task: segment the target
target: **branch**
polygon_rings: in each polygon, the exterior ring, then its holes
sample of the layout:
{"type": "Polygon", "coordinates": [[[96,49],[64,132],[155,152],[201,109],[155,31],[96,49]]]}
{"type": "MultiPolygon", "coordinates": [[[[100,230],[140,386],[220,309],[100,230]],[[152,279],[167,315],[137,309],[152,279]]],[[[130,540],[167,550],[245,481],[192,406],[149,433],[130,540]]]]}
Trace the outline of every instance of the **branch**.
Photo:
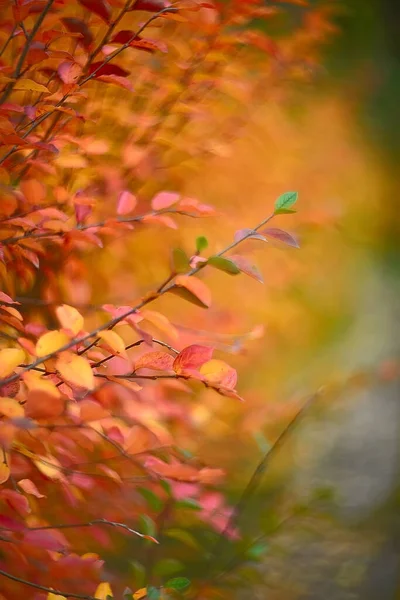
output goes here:
{"type": "MultiPolygon", "coordinates": [[[[156,544],[160,544],[154,537],[143,534],[131,528],[125,524],[101,518],[99,519],[94,519],[88,522],[77,523],[69,524],[61,524],[51,525],[32,527],[26,527],[25,530],[28,531],[49,530],[56,529],[79,528],[96,526],[97,525],[104,525],[113,527],[117,528],[121,528],[129,532],[134,534],[139,537],[155,542],[156,544]]],[[[1,527],[0,530],[10,532],[16,531],[9,528],[5,528],[1,527]]]]}
{"type": "MultiPolygon", "coordinates": [[[[94,338],[102,331],[114,328],[117,324],[155,300],[176,287],[176,283],[172,282],[159,292],[155,291],[150,293],[146,296],[135,306],[131,308],[125,313],[117,317],[98,327],[91,332],[79,338],[75,338],[62,346],[57,350],[37,359],[32,363],[24,368],[20,373],[16,373],[0,381],[1,386],[17,380],[21,377],[21,373],[32,370],[54,357],[58,353],[63,352],[94,338]]],[[[253,229],[240,239],[231,243],[224,249],[219,252],[216,256],[222,256],[229,251],[237,246],[245,240],[251,237],[254,232],[258,230],[270,221],[274,217],[275,213],[273,213],[262,221],[253,229]]],[[[196,274],[208,264],[205,263],[195,268],[191,269],[186,276],[192,276],[196,274]]]]}
{"type": "MultiPolygon", "coordinates": [[[[176,8],[167,7],[151,16],[127,42],[104,59],[104,61],[91,74],[80,81],[77,85],[81,87],[90,80],[93,79],[99,70],[126,49],[130,46],[131,42],[135,40],[154,20],[166,13],[176,12],[176,8]]],[[[66,93],[54,107],[52,110],[45,113],[38,118],[31,121],[29,128],[22,137],[24,139],[54,112],[54,109],[63,105],[65,101],[73,92],[71,91],[66,93]]],[[[0,160],[0,165],[10,156],[15,152],[19,150],[19,145],[14,145],[0,160]]]]}
{"type": "MultiPolygon", "coordinates": [[[[23,64],[29,50],[31,42],[32,42],[39,28],[50,9],[54,1],[55,0],[49,0],[41,12],[31,32],[27,38],[14,72],[13,76],[16,80],[20,75],[23,64]]],[[[0,100],[0,104],[5,102],[12,91],[15,84],[15,82],[10,82],[6,88],[0,100]]]]}
{"type": "MultiPolygon", "coordinates": [[[[106,227],[108,220],[114,220],[118,223],[125,223],[142,222],[146,217],[157,216],[165,214],[172,214],[196,218],[199,216],[185,211],[173,209],[162,209],[158,211],[151,211],[142,215],[127,217],[117,217],[114,219],[111,217],[100,222],[78,225],[75,227],[68,231],[38,231],[34,229],[29,230],[20,235],[6,238],[0,241],[3,246],[15,244],[19,241],[30,238],[39,239],[57,237],[61,237],[73,231],[83,231],[95,228],[106,227]]],[[[9,220],[17,217],[11,217],[9,220]]],[[[37,210],[41,210],[42,208],[36,209],[37,210]]]]}
{"type": "Polygon", "coordinates": [[[58,595],[62,596],[66,598],[72,598],[80,600],[96,600],[96,598],[89,595],[77,594],[69,592],[65,592],[52,588],[40,585],[10,574],[0,569],[0,575],[5,577],[16,582],[32,587],[41,591],[58,595]]]}

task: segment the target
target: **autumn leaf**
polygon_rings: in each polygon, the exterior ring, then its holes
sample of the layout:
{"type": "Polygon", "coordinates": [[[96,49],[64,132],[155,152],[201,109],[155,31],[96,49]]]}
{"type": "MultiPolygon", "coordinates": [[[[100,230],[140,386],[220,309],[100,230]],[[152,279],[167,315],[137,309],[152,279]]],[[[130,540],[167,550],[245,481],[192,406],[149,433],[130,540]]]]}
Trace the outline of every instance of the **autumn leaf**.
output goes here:
{"type": "Polygon", "coordinates": [[[67,334],[58,330],[54,330],[46,333],[40,337],[37,342],[35,350],[38,357],[43,357],[55,353],[64,346],[69,343],[70,339],[67,334]]]}
{"type": "Polygon", "coordinates": [[[152,310],[145,309],[141,311],[141,316],[147,321],[153,325],[162,332],[167,335],[175,339],[179,339],[179,334],[177,330],[171,323],[167,317],[160,313],[152,310]]]}
{"type": "Polygon", "coordinates": [[[101,19],[107,23],[109,23],[111,16],[111,8],[106,0],[78,0],[85,8],[94,13],[98,15],[101,19]]]}
{"type": "Polygon", "coordinates": [[[292,235],[287,232],[280,229],[274,228],[268,228],[263,230],[263,232],[266,236],[271,237],[287,245],[291,246],[295,248],[299,248],[299,244],[297,240],[292,235]]]}
{"type": "Polygon", "coordinates": [[[177,203],[180,198],[179,194],[172,192],[165,191],[159,193],[154,196],[151,202],[151,206],[153,210],[157,211],[164,210],[172,206],[177,203]]]}
{"type": "Polygon", "coordinates": [[[160,371],[166,371],[171,370],[174,363],[173,357],[169,354],[165,352],[157,351],[144,354],[135,362],[135,372],[139,369],[144,368],[160,371]]]}
{"type": "Polygon", "coordinates": [[[9,418],[18,418],[23,417],[25,413],[24,408],[18,401],[12,398],[4,397],[0,397],[0,415],[3,415],[9,418]]]}
{"type": "Polygon", "coordinates": [[[110,584],[106,582],[102,582],[97,588],[95,592],[95,596],[94,597],[99,600],[108,600],[109,597],[114,598],[111,588],[110,584]]]}
{"type": "Polygon", "coordinates": [[[178,295],[192,303],[203,308],[208,308],[211,304],[211,294],[209,289],[204,282],[194,277],[190,277],[185,275],[178,275],[175,280],[175,284],[170,291],[178,295]]]}
{"type": "Polygon", "coordinates": [[[10,474],[10,470],[9,466],[6,463],[2,462],[4,463],[0,463],[0,484],[2,484],[6,482],[9,478],[10,474]]]}
{"type": "Polygon", "coordinates": [[[115,332],[111,330],[107,330],[99,332],[98,336],[112,352],[114,354],[117,356],[123,356],[124,358],[128,358],[128,356],[125,348],[125,344],[122,338],[115,332]]]}
{"type": "Polygon", "coordinates": [[[23,363],[25,359],[25,353],[22,349],[16,348],[5,348],[0,351],[0,377],[5,378],[13,373],[16,367],[23,363]]]}
{"type": "Polygon", "coordinates": [[[117,204],[117,213],[120,215],[125,215],[131,213],[135,208],[137,203],[137,199],[132,193],[127,190],[125,190],[119,193],[117,204]]]}
{"type": "Polygon", "coordinates": [[[204,376],[207,382],[218,384],[224,387],[234,389],[237,381],[237,375],[236,370],[229,366],[228,364],[221,360],[211,359],[200,367],[199,371],[202,376],[204,376]]]}
{"type": "Polygon", "coordinates": [[[261,283],[263,283],[263,278],[261,274],[258,270],[257,267],[252,264],[246,257],[239,255],[231,255],[229,258],[240,270],[242,273],[246,274],[254,279],[255,279],[261,283]]]}
{"type": "Polygon", "coordinates": [[[56,362],[56,368],[64,381],[68,384],[72,384],[72,385],[87,389],[94,389],[94,376],[88,360],[82,356],[76,355],[70,352],[63,352],[56,362]]]}
{"type": "Polygon", "coordinates": [[[201,366],[211,360],[214,349],[210,347],[194,344],[183,349],[175,359],[173,363],[173,368],[176,373],[180,374],[188,371],[199,370],[201,366]]]}
{"type": "Polygon", "coordinates": [[[16,81],[14,85],[14,90],[26,91],[30,91],[44,93],[51,93],[45,86],[34,81],[30,79],[24,79],[24,78],[16,81]]]}
{"type": "Polygon", "coordinates": [[[55,312],[58,319],[62,328],[66,329],[71,331],[73,335],[77,335],[84,327],[84,321],[83,317],[76,308],[64,304],[56,308],[55,312]]]}
{"type": "Polygon", "coordinates": [[[34,483],[29,479],[22,479],[17,482],[17,483],[20,488],[26,493],[30,495],[32,495],[38,498],[43,498],[46,496],[42,494],[41,494],[34,483]]]}

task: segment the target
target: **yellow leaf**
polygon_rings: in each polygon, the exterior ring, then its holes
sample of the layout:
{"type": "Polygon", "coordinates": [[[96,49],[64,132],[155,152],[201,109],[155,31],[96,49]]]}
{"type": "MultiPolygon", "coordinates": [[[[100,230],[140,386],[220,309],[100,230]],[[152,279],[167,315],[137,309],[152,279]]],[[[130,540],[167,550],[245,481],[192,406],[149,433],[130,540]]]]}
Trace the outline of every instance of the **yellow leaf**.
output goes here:
{"type": "Polygon", "coordinates": [[[94,389],[94,376],[89,363],[83,356],[79,356],[69,352],[64,352],[56,363],[56,368],[62,377],[66,382],[76,386],[88,389],[94,389]]]}
{"type": "Polygon", "coordinates": [[[77,335],[83,328],[84,324],[84,320],[82,316],[77,309],[68,305],[64,304],[61,306],[57,307],[55,312],[60,323],[63,328],[71,330],[74,335],[77,335]]]}
{"type": "Polygon", "coordinates": [[[52,381],[43,378],[39,372],[29,371],[23,374],[23,380],[27,387],[29,391],[33,390],[43,392],[48,395],[57,398],[60,396],[60,391],[52,381]]]}
{"type": "Polygon", "coordinates": [[[65,600],[65,596],[61,596],[61,595],[50,592],[49,592],[47,596],[47,600],[65,600]]]}
{"type": "Polygon", "coordinates": [[[98,336],[100,338],[110,347],[114,354],[127,358],[127,354],[125,349],[125,345],[123,339],[117,334],[114,331],[108,330],[99,333],[98,336]]]}
{"type": "Polygon", "coordinates": [[[211,359],[202,365],[199,370],[200,374],[206,378],[208,382],[218,384],[230,388],[234,388],[236,383],[237,377],[236,370],[229,366],[228,364],[221,360],[215,359],[211,359]]]}
{"type": "Polygon", "coordinates": [[[50,479],[55,480],[64,480],[64,473],[60,470],[61,464],[53,457],[43,457],[35,455],[32,455],[32,459],[35,465],[40,472],[50,479]]]}
{"type": "Polygon", "coordinates": [[[24,362],[25,358],[25,353],[23,350],[16,348],[6,348],[0,351],[0,378],[8,376],[13,373],[15,368],[19,365],[24,362]]]}
{"type": "Polygon", "coordinates": [[[39,358],[56,352],[70,341],[70,338],[64,333],[58,330],[54,330],[46,333],[40,337],[36,345],[36,354],[39,358]]]}
{"type": "Polygon", "coordinates": [[[164,315],[156,311],[146,309],[141,312],[141,316],[148,321],[153,325],[159,329],[159,330],[175,339],[179,339],[179,334],[177,330],[164,315]]]}
{"type": "Polygon", "coordinates": [[[5,463],[0,463],[0,484],[1,484],[5,483],[8,479],[10,475],[10,470],[9,466],[5,463]]]}
{"type": "Polygon", "coordinates": [[[107,582],[102,582],[97,588],[94,597],[99,600],[105,600],[109,597],[113,598],[113,594],[109,583],[107,582]]]}
{"type": "Polygon", "coordinates": [[[14,88],[15,90],[28,91],[34,91],[39,92],[50,93],[50,91],[45,86],[34,81],[30,79],[20,79],[15,83],[14,88]]]}
{"type": "Polygon", "coordinates": [[[138,590],[132,595],[133,600],[141,600],[146,597],[147,593],[147,588],[142,588],[138,590]]]}
{"type": "Polygon", "coordinates": [[[24,416],[24,408],[19,403],[19,402],[12,398],[4,397],[0,397],[0,414],[1,414],[9,418],[20,418],[24,416]]]}

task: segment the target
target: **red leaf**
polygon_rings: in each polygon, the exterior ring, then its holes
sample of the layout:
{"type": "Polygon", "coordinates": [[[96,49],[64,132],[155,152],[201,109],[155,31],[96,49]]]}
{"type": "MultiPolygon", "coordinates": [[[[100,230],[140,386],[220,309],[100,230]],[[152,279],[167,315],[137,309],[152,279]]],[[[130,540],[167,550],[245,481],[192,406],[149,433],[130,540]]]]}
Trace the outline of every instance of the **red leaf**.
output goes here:
{"type": "Polygon", "coordinates": [[[93,36],[86,23],[82,20],[77,18],[71,17],[61,18],[62,22],[66,27],[69,31],[76,33],[80,33],[82,37],[77,39],[81,44],[87,49],[91,47],[93,40],[93,36]]]}
{"type": "Polygon", "coordinates": [[[195,344],[196,345],[191,345],[183,349],[175,359],[173,363],[173,368],[175,372],[179,374],[189,370],[198,370],[202,365],[211,360],[214,349],[211,347],[199,345],[195,344]]]}
{"type": "Polygon", "coordinates": [[[157,351],[153,351],[145,354],[139,357],[139,358],[135,363],[135,371],[141,368],[144,368],[161,371],[167,371],[172,369],[174,362],[173,357],[169,354],[165,352],[157,351]]]}
{"type": "Polygon", "coordinates": [[[274,228],[268,228],[263,230],[263,232],[266,236],[271,237],[278,240],[287,245],[297,248],[299,248],[299,244],[297,240],[290,234],[280,229],[274,228]]]}
{"type": "Polygon", "coordinates": [[[92,63],[89,69],[89,74],[95,73],[94,77],[114,75],[121,77],[125,77],[129,75],[129,72],[115,64],[107,63],[105,64],[101,61],[92,63]]]}
{"type": "Polygon", "coordinates": [[[57,71],[60,78],[64,83],[69,84],[76,83],[81,75],[82,73],[82,67],[78,63],[69,61],[63,61],[58,67],[57,71]]]}
{"type": "Polygon", "coordinates": [[[263,283],[263,278],[261,274],[258,270],[246,257],[239,255],[232,255],[228,257],[242,272],[255,279],[261,283],[263,283]]]}
{"type": "Polygon", "coordinates": [[[151,12],[158,12],[166,8],[171,7],[171,3],[167,0],[137,0],[134,5],[130,10],[139,10],[151,12]]]}
{"type": "Polygon", "coordinates": [[[106,0],[78,0],[84,7],[93,12],[99,16],[107,23],[109,23],[111,16],[111,8],[106,0]]]}
{"type": "Polygon", "coordinates": [[[129,91],[133,91],[132,83],[123,76],[113,75],[104,75],[99,77],[96,76],[97,81],[101,81],[101,82],[113,84],[128,90],[129,91]]]}
{"type": "Polygon", "coordinates": [[[13,490],[7,489],[3,489],[1,493],[1,497],[4,498],[8,505],[21,515],[25,515],[31,512],[28,500],[24,495],[17,492],[13,490]]]}
{"type": "Polygon", "coordinates": [[[58,539],[60,532],[56,536],[55,532],[47,531],[27,531],[24,535],[24,542],[28,543],[43,549],[55,551],[64,551],[66,544],[66,540],[62,542],[58,539]]]}
{"type": "Polygon", "coordinates": [[[110,43],[119,44],[125,44],[129,42],[134,39],[140,39],[139,35],[135,38],[136,33],[132,30],[122,30],[117,33],[114,36],[110,41],[110,43]]]}

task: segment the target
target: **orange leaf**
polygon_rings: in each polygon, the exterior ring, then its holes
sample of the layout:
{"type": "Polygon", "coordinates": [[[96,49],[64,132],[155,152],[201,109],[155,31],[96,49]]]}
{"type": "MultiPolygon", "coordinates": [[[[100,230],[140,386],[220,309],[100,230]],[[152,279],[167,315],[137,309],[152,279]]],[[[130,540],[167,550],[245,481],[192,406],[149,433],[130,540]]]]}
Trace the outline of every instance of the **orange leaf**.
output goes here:
{"type": "Polygon", "coordinates": [[[18,348],[6,348],[0,351],[0,377],[6,377],[12,374],[17,366],[24,362],[25,358],[25,352],[18,348]]]}
{"type": "Polygon", "coordinates": [[[95,421],[110,417],[110,413],[102,407],[99,403],[92,400],[84,400],[79,403],[80,411],[80,416],[83,421],[95,421]]]}
{"type": "Polygon", "coordinates": [[[213,353],[213,348],[207,346],[197,345],[196,344],[184,348],[175,359],[173,364],[173,368],[177,374],[183,373],[189,370],[197,370],[205,363],[211,360],[213,353]]]}
{"type": "Polygon", "coordinates": [[[201,375],[203,375],[208,382],[219,384],[227,388],[233,389],[235,387],[237,380],[237,375],[236,370],[223,361],[215,359],[211,359],[200,367],[199,371],[201,375]]]}
{"type": "Polygon", "coordinates": [[[56,369],[67,384],[70,384],[87,389],[94,389],[94,376],[89,363],[83,356],[79,356],[69,352],[64,352],[56,362],[56,369]]]}
{"type": "Polygon", "coordinates": [[[31,204],[39,204],[43,202],[46,198],[46,189],[44,185],[39,181],[35,179],[30,179],[28,180],[23,180],[20,185],[21,190],[27,201],[31,204]]]}
{"type": "Polygon", "coordinates": [[[47,395],[56,398],[60,397],[60,392],[54,383],[48,379],[44,379],[40,372],[28,371],[23,374],[23,380],[27,387],[29,391],[34,391],[43,392],[47,395]]]}
{"type": "Polygon", "coordinates": [[[49,354],[56,353],[59,349],[67,344],[71,339],[64,333],[58,330],[54,330],[46,333],[40,337],[36,345],[36,355],[39,357],[43,357],[49,354]]]}
{"type": "Polygon", "coordinates": [[[125,344],[123,340],[118,334],[111,330],[107,330],[105,331],[101,331],[97,336],[102,339],[115,355],[120,356],[124,356],[122,357],[128,358],[127,353],[125,348],[125,344]]]}
{"type": "Polygon", "coordinates": [[[145,368],[150,369],[161,371],[166,371],[171,370],[173,365],[174,361],[173,357],[169,354],[165,352],[159,351],[154,351],[142,355],[135,363],[135,371],[141,368],[145,368]]]}
{"type": "Polygon", "coordinates": [[[55,311],[58,319],[62,327],[71,331],[75,336],[83,329],[84,325],[84,320],[82,316],[77,309],[68,305],[64,304],[58,307],[57,307],[55,311]]]}
{"type": "Polygon", "coordinates": [[[196,278],[185,275],[178,275],[175,280],[175,285],[171,290],[172,292],[177,294],[189,301],[204,308],[208,308],[211,304],[211,294],[209,289],[204,282],[196,278]]]}
{"type": "Polygon", "coordinates": [[[10,470],[9,466],[5,463],[0,463],[0,484],[1,484],[5,483],[8,479],[10,475],[10,470]]]}
{"type": "Polygon", "coordinates": [[[42,498],[46,496],[42,494],[41,494],[34,483],[30,480],[28,479],[23,479],[19,481],[18,482],[18,486],[26,493],[34,496],[38,498],[42,498]]]}
{"type": "Polygon", "coordinates": [[[60,463],[54,457],[40,456],[36,455],[32,459],[35,465],[40,472],[48,478],[52,480],[64,480],[65,478],[62,472],[60,463]]]}
{"type": "Polygon", "coordinates": [[[60,416],[64,410],[64,401],[59,394],[56,396],[49,394],[40,388],[35,390],[30,391],[26,399],[26,416],[35,419],[47,419],[60,416]]]}
{"type": "Polygon", "coordinates": [[[12,398],[0,397],[0,414],[5,416],[9,418],[20,418],[24,416],[24,408],[19,403],[19,402],[12,398]]]}

